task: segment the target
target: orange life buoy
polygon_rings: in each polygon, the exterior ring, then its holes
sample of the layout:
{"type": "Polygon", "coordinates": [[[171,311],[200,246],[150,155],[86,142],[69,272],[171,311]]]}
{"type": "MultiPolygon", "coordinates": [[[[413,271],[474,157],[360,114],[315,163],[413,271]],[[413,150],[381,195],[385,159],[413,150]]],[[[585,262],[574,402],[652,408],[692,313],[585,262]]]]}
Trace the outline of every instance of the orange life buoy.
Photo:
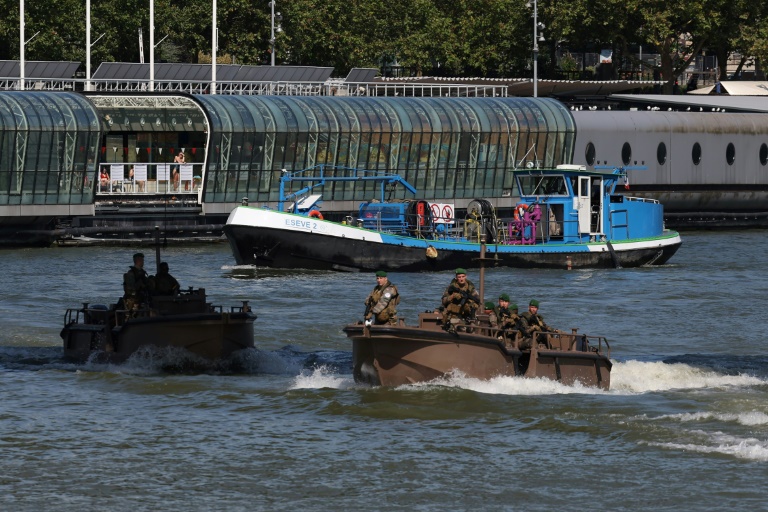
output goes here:
{"type": "Polygon", "coordinates": [[[515,207],[514,211],[513,216],[515,220],[519,220],[520,218],[520,211],[522,210],[523,212],[527,211],[528,207],[528,205],[524,203],[520,203],[515,207]]]}
{"type": "Polygon", "coordinates": [[[319,220],[323,220],[324,219],[323,216],[320,211],[316,210],[311,210],[308,215],[309,217],[316,218],[319,220]]]}

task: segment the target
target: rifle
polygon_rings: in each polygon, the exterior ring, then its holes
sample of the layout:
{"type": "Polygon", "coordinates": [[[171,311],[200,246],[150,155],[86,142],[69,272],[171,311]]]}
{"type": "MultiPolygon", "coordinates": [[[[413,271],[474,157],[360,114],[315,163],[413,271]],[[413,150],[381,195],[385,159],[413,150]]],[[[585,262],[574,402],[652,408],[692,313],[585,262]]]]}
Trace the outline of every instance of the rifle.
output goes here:
{"type": "Polygon", "coordinates": [[[468,292],[460,289],[453,285],[450,285],[448,291],[450,294],[454,293],[458,293],[463,297],[459,304],[460,307],[463,307],[468,300],[475,302],[479,307],[480,303],[480,298],[468,292]]]}
{"type": "Polygon", "coordinates": [[[364,314],[364,319],[368,317],[368,316],[375,304],[373,300],[372,301],[370,295],[366,302],[366,308],[364,314]]]}

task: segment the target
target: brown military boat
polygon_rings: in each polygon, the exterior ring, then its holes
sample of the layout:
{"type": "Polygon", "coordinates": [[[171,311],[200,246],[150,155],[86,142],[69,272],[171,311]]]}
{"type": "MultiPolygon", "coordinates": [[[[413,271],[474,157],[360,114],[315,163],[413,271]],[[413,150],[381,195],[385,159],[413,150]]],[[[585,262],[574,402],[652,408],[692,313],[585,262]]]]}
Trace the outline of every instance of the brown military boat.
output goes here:
{"type": "Polygon", "coordinates": [[[610,388],[610,348],[606,338],[574,333],[539,333],[531,348],[519,349],[522,338],[517,331],[506,332],[491,327],[487,315],[480,315],[470,324],[459,325],[455,334],[445,332],[440,324],[443,315],[429,312],[419,314],[419,326],[407,326],[402,320],[399,325],[378,325],[366,326],[360,323],[344,327],[344,331],[353,342],[353,374],[356,382],[387,386],[396,386],[428,381],[457,371],[469,377],[480,379],[489,379],[499,376],[541,377],[571,385],[576,383],[606,389],[610,388]]]}
{"type": "Polygon", "coordinates": [[[236,351],[254,346],[254,322],[256,318],[247,301],[226,311],[220,306],[214,306],[207,302],[205,289],[189,289],[173,296],[153,296],[150,306],[130,312],[114,304],[110,306],[84,303],[82,308],[66,310],[65,325],[61,332],[63,340],[65,358],[83,362],[96,353],[100,361],[123,362],[141,347],[154,346],[160,348],[170,347],[183,349],[193,354],[209,360],[225,359],[236,351]]]}
{"type": "MultiPolygon", "coordinates": [[[[453,333],[443,330],[441,312],[426,312],[420,314],[418,326],[408,326],[401,318],[397,325],[367,325],[360,323],[345,326],[343,330],[353,342],[353,374],[356,382],[386,386],[396,386],[428,381],[456,372],[478,379],[489,379],[500,376],[520,376],[555,380],[567,385],[578,383],[582,385],[610,389],[610,346],[604,337],[579,334],[575,329],[570,333],[557,332],[535,333],[532,339],[524,340],[518,330],[502,330],[492,327],[488,315],[480,314],[469,323],[459,324],[453,333]]],[[[483,304],[485,247],[482,243],[480,258],[480,304],[483,304]]]]}

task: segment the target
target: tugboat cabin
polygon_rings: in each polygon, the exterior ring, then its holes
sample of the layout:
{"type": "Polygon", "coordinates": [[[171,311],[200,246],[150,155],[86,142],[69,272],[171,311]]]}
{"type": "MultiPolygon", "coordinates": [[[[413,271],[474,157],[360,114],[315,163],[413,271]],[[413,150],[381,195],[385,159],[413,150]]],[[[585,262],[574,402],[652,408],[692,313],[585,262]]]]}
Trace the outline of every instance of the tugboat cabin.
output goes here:
{"type": "Polygon", "coordinates": [[[508,224],[509,239],[521,244],[552,241],[562,241],[566,243],[582,243],[608,240],[612,241],[655,237],[661,235],[664,229],[663,216],[663,206],[655,200],[630,196],[616,193],[617,184],[623,180],[627,189],[626,168],[598,168],[588,171],[585,166],[561,165],[553,169],[528,169],[514,171],[521,202],[516,206],[513,220],[508,224]]]}

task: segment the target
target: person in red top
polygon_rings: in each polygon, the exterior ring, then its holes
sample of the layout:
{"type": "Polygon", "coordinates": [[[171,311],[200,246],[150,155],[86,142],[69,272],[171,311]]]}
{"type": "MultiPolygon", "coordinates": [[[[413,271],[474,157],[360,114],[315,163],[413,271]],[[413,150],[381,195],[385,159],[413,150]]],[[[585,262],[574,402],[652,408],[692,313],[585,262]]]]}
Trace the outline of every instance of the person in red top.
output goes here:
{"type": "Polygon", "coordinates": [[[101,169],[100,178],[100,191],[104,192],[109,190],[110,177],[105,167],[101,169]]]}

